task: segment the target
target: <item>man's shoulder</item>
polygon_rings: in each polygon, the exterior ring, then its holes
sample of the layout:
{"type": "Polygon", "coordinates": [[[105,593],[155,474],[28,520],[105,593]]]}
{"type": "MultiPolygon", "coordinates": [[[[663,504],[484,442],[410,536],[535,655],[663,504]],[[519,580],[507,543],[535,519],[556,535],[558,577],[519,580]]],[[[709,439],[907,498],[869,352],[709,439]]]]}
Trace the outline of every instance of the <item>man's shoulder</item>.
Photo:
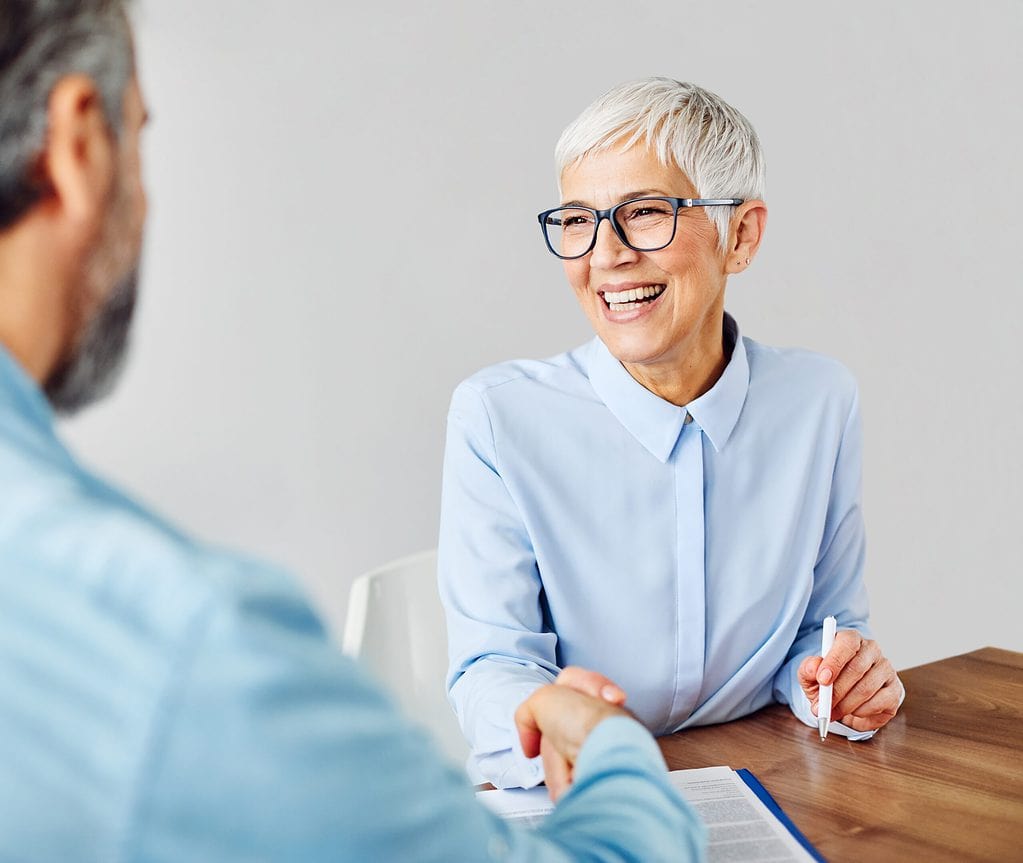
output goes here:
{"type": "Polygon", "coordinates": [[[252,591],[294,592],[292,580],[276,568],[250,558],[197,541],[139,502],[78,465],[65,453],[42,450],[34,452],[0,442],[0,476],[4,481],[0,493],[0,557],[8,578],[16,578],[16,573],[52,584],[69,598],[74,595],[113,614],[161,632],[173,641],[175,629],[189,626],[193,616],[210,603],[235,602],[239,596],[252,591]]]}
{"type": "MultiPolygon", "coordinates": [[[[27,777],[34,780],[56,752],[77,768],[24,784],[15,798],[0,791],[1,849],[23,845],[54,793],[69,804],[48,833],[46,848],[72,844],[68,836],[87,836],[92,848],[122,847],[126,813],[148,813],[149,802],[165,794],[176,802],[202,799],[201,789],[228,775],[210,776],[208,766],[218,752],[226,752],[231,774],[263,751],[281,692],[298,692],[293,682],[318,672],[315,687],[325,690],[332,679],[323,669],[351,670],[335,660],[318,619],[294,581],[276,568],[193,540],[158,516],[61,456],[60,449],[11,447],[0,440],[0,498],[0,666],[11,671],[4,677],[6,699],[0,699],[0,728],[27,777]],[[240,727],[251,732],[237,740],[240,727]]],[[[221,789],[243,797],[250,786],[227,782],[221,789]]],[[[0,776],[13,763],[0,752],[0,776]]],[[[130,826],[131,839],[145,838],[147,831],[130,826]]],[[[272,766],[283,775],[291,766],[282,760],[272,766]]],[[[350,673],[340,679],[355,692],[350,673]]]]}

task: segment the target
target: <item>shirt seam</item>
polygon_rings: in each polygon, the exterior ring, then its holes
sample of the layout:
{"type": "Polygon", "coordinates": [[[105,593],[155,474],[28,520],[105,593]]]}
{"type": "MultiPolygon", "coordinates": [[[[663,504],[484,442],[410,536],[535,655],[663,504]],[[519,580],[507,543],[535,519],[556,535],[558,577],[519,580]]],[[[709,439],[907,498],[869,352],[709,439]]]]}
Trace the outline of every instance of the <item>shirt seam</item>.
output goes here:
{"type": "MultiPolygon", "coordinates": [[[[858,391],[854,391],[835,454],[831,475],[828,493],[828,502],[831,500],[843,452],[847,445],[847,441],[852,427],[852,421],[858,406],[858,391]]],[[[814,562],[814,574],[816,577],[816,569],[828,555],[831,547],[839,533],[838,529],[845,520],[847,513],[843,513],[838,521],[826,546],[818,546],[818,554],[814,562]]],[[[862,460],[860,470],[860,475],[857,479],[859,493],[857,497],[857,505],[862,507],[862,460]]],[[[825,517],[825,528],[828,522],[825,517]]]]}
{"type": "MultiPolygon", "coordinates": [[[[487,422],[489,437],[493,448],[494,458],[494,469],[503,484],[507,487],[501,469],[501,461],[493,422],[487,402],[486,393],[473,388],[473,391],[478,398],[487,422]]],[[[495,385],[499,386],[510,381],[495,385]]]]}
{"type": "Polygon", "coordinates": [[[201,643],[203,630],[207,628],[214,611],[214,599],[210,598],[196,614],[194,619],[186,628],[181,639],[184,646],[167,676],[164,691],[153,708],[149,734],[142,748],[142,755],[133,792],[130,796],[121,851],[117,859],[126,860],[134,859],[133,851],[138,839],[140,826],[146,814],[147,792],[157,768],[157,752],[169,735],[172,719],[176,712],[174,697],[180,694],[187,672],[191,669],[201,643]]]}
{"type": "Polygon", "coordinates": [[[472,378],[467,379],[461,384],[476,394],[482,401],[487,393],[491,390],[499,388],[509,384],[525,381],[537,381],[537,379],[531,377],[523,372],[518,372],[513,376],[509,376],[504,379],[486,383],[478,382],[472,378]]]}
{"type": "Polygon", "coordinates": [[[680,574],[681,558],[679,546],[680,535],[679,488],[678,465],[677,458],[673,464],[673,479],[674,493],[673,497],[674,515],[673,523],[675,531],[674,543],[675,553],[675,574],[673,580],[674,601],[673,606],[675,616],[674,635],[674,660],[673,691],[667,707],[667,713],[662,727],[666,731],[670,726],[678,694],[680,667],[680,629],[681,621],[679,608],[680,596],[680,574]]]}

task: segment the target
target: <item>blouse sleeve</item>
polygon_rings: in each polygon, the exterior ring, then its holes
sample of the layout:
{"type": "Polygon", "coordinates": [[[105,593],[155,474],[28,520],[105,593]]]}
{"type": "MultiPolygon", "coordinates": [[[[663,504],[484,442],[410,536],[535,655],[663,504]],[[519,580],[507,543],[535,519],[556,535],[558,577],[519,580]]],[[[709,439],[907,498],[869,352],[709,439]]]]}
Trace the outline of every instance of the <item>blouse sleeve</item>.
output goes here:
{"type": "MultiPolygon", "coordinates": [[[[796,639],[774,681],[774,691],[777,699],[789,705],[796,717],[808,725],[816,727],[817,721],[798,681],[798,667],[807,656],[819,655],[824,616],[835,615],[839,630],[857,630],[866,638],[871,637],[868,621],[868,600],[863,578],[865,551],[865,534],[861,505],[862,436],[858,395],[853,384],[851,403],[837,451],[824,529],[815,566],[812,593],[796,639]]],[[[829,729],[854,740],[870,738],[874,732],[858,732],[834,721],[829,729]]]]}
{"type": "Polygon", "coordinates": [[[447,617],[450,662],[447,682],[449,697],[471,747],[478,776],[498,787],[531,787],[544,779],[539,759],[526,759],[520,751],[512,720],[515,709],[534,689],[553,680],[559,671],[556,655],[557,636],[545,622],[542,585],[531,541],[516,505],[502,477],[498,449],[484,395],[467,382],[455,389],[449,413],[443,475],[438,559],[440,593],[447,617]]]}

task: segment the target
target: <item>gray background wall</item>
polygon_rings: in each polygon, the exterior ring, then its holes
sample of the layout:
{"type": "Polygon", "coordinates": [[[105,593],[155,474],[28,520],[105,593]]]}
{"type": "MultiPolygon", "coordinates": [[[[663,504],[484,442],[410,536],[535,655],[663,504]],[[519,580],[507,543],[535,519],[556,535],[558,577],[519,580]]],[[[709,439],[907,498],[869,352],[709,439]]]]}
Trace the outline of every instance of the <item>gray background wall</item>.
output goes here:
{"type": "Polygon", "coordinates": [[[279,560],[299,574],[329,621],[340,630],[351,579],[364,569],[435,543],[444,418],[453,385],[480,366],[515,356],[545,356],[575,345],[590,335],[557,264],[543,249],[533,215],[556,200],[551,153],[560,130],[594,97],[621,80],[657,73],[692,80],[718,92],[746,113],[762,136],[768,158],[770,222],[765,245],[750,272],[731,281],[729,306],[748,335],[771,344],[807,346],[837,356],[859,376],[864,413],[868,579],[877,634],[899,668],[989,644],[1023,650],[1020,607],[1021,413],[1017,335],[1021,313],[1019,111],[1023,6],[1018,0],[977,3],[608,3],[499,2],[342,4],[329,0],[142,0],[136,12],[143,82],[155,119],[145,143],[151,207],[142,305],[133,362],[116,396],[65,426],[82,457],[192,531],[279,560]],[[387,227],[398,208],[410,229],[397,237],[387,227]]]}

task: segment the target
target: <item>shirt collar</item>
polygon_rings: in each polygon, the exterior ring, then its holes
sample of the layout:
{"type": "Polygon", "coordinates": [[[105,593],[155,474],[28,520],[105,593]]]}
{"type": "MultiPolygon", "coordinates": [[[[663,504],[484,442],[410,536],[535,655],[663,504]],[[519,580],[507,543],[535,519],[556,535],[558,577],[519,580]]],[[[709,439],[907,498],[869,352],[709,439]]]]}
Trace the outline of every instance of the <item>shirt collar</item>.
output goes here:
{"type": "Polygon", "coordinates": [[[726,444],[738,420],[748,392],[750,378],[748,359],[736,320],[726,313],[723,327],[726,343],[730,341],[734,344],[730,359],[721,376],[710,390],[687,405],[688,411],[710,439],[716,451],[720,451],[726,444]]]}
{"type": "Polygon", "coordinates": [[[23,419],[27,419],[40,430],[53,434],[54,416],[52,408],[36,383],[29,376],[13,356],[9,353],[4,345],[0,342],[0,411],[12,411],[23,419]]]}
{"type": "Polygon", "coordinates": [[[636,381],[597,337],[590,344],[588,371],[590,382],[599,398],[624,427],[653,455],[664,464],[669,459],[688,416],[704,431],[717,452],[725,446],[738,420],[749,387],[749,366],[744,344],[735,321],[727,312],[724,316],[723,334],[726,341],[734,344],[729,361],[721,376],[710,390],[683,407],[676,406],[651,392],[636,381]]]}

